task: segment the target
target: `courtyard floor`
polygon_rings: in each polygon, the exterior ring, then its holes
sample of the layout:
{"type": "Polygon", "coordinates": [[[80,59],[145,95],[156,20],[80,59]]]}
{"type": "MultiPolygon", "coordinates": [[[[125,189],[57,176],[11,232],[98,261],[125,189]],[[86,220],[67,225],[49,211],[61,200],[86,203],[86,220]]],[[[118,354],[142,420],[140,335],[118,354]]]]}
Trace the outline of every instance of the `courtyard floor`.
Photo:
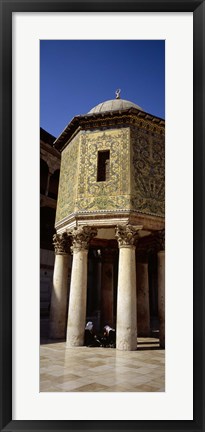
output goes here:
{"type": "Polygon", "coordinates": [[[96,348],[84,347],[68,348],[65,342],[42,341],[40,348],[40,391],[43,392],[165,392],[165,350],[160,349],[159,344],[159,340],[155,338],[138,338],[138,349],[135,351],[121,351],[111,348],[96,348]]]}

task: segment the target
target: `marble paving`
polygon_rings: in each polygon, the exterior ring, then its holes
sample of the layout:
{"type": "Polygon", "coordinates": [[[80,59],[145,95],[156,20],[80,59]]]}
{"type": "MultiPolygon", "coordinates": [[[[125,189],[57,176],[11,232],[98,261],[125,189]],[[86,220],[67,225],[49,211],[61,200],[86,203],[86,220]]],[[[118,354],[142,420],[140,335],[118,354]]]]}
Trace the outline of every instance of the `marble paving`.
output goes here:
{"type": "Polygon", "coordinates": [[[40,350],[40,391],[43,392],[165,392],[165,350],[160,349],[159,344],[159,340],[155,338],[138,338],[138,349],[135,351],[121,351],[111,348],[96,348],[84,347],[68,348],[65,342],[56,342],[46,341],[41,343],[40,350]]]}

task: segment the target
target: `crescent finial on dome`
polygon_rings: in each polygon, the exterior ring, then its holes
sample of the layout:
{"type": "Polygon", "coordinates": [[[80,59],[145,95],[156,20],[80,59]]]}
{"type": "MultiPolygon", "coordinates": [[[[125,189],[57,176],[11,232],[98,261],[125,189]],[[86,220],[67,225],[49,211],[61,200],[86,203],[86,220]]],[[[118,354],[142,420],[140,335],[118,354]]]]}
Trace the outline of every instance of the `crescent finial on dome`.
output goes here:
{"type": "Polygon", "coordinates": [[[116,95],[116,99],[120,99],[120,97],[121,89],[117,89],[115,93],[116,95]]]}

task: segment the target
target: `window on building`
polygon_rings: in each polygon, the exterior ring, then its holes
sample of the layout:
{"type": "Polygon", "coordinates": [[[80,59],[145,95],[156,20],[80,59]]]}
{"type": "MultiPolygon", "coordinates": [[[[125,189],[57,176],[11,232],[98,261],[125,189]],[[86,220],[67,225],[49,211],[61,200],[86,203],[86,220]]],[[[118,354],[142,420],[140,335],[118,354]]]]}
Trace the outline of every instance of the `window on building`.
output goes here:
{"type": "Polygon", "coordinates": [[[106,150],[102,151],[99,151],[98,153],[98,157],[97,176],[97,180],[98,182],[102,181],[106,181],[109,180],[110,176],[110,150],[106,150]]]}

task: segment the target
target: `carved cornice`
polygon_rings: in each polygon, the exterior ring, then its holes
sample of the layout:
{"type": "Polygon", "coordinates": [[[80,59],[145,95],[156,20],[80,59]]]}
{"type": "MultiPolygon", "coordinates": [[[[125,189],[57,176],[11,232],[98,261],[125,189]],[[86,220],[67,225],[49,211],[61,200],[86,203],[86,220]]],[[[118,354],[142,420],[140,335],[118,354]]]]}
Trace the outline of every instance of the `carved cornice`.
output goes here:
{"type": "Polygon", "coordinates": [[[76,228],[76,227],[71,230],[72,231],[67,232],[68,236],[70,236],[72,240],[71,252],[77,252],[81,250],[87,250],[89,246],[89,243],[93,237],[94,238],[97,234],[97,229],[93,227],[89,226],[83,226],[76,228]]]}
{"type": "Polygon", "coordinates": [[[122,247],[128,247],[135,246],[139,237],[139,230],[140,230],[144,227],[142,226],[134,226],[130,225],[126,224],[128,225],[118,225],[116,228],[116,237],[118,241],[119,248],[122,247]]]}
{"type": "Polygon", "coordinates": [[[68,236],[66,232],[65,232],[61,234],[55,234],[53,237],[53,243],[56,256],[57,255],[61,255],[68,254],[70,250],[70,241],[68,236]]]}
{"type": "Polygon", "coordinates": [[[127,224],[135,225],[142,224],[144,229],[151,230],[158,230],[163,228],[164,224],[164,217],[142,213],[143,212],[132,210],[96,210],[94,211],[82,211],[70,214],[55,224],[55,228],[60,232],[71,229],[79,222],[85,225],[93,225],[102,227],[107,225],[112,226],[127,224]]]}
{"type": "Polygon", "coordinates": [[[125,110],[113,111],[105,113],[89,114],[82,116],[78,116],[74,117],[64,130],[62,134],[58,137],[54,143],[54,147],[61,151],[62,151],[65,146],[69,144],[70,140],[73,139],[74,135],[81,130],[90,130],[98,128],[122,127],[125,126],[125,127],[135,125],[150,132],[164,135],[165,125],[165,121],[162,119],[134,108],[130,108],[125,110]]]}
{"type": "Polygon", "coordinates": [[[139,117],[135,114],[131,115],[129,112],[126,116],[121,114],[113,116],[113,115],[108,116],[105,118],[91,119],[81,120],[81,126],[83,130],[94,129],[98,128],[122,126],[129,127],[134,125],[151,132],[155,133],[164,134],[164,121],[158,122],[158,123],[153,121],[153,118],[145,118],[139,117]]]}

